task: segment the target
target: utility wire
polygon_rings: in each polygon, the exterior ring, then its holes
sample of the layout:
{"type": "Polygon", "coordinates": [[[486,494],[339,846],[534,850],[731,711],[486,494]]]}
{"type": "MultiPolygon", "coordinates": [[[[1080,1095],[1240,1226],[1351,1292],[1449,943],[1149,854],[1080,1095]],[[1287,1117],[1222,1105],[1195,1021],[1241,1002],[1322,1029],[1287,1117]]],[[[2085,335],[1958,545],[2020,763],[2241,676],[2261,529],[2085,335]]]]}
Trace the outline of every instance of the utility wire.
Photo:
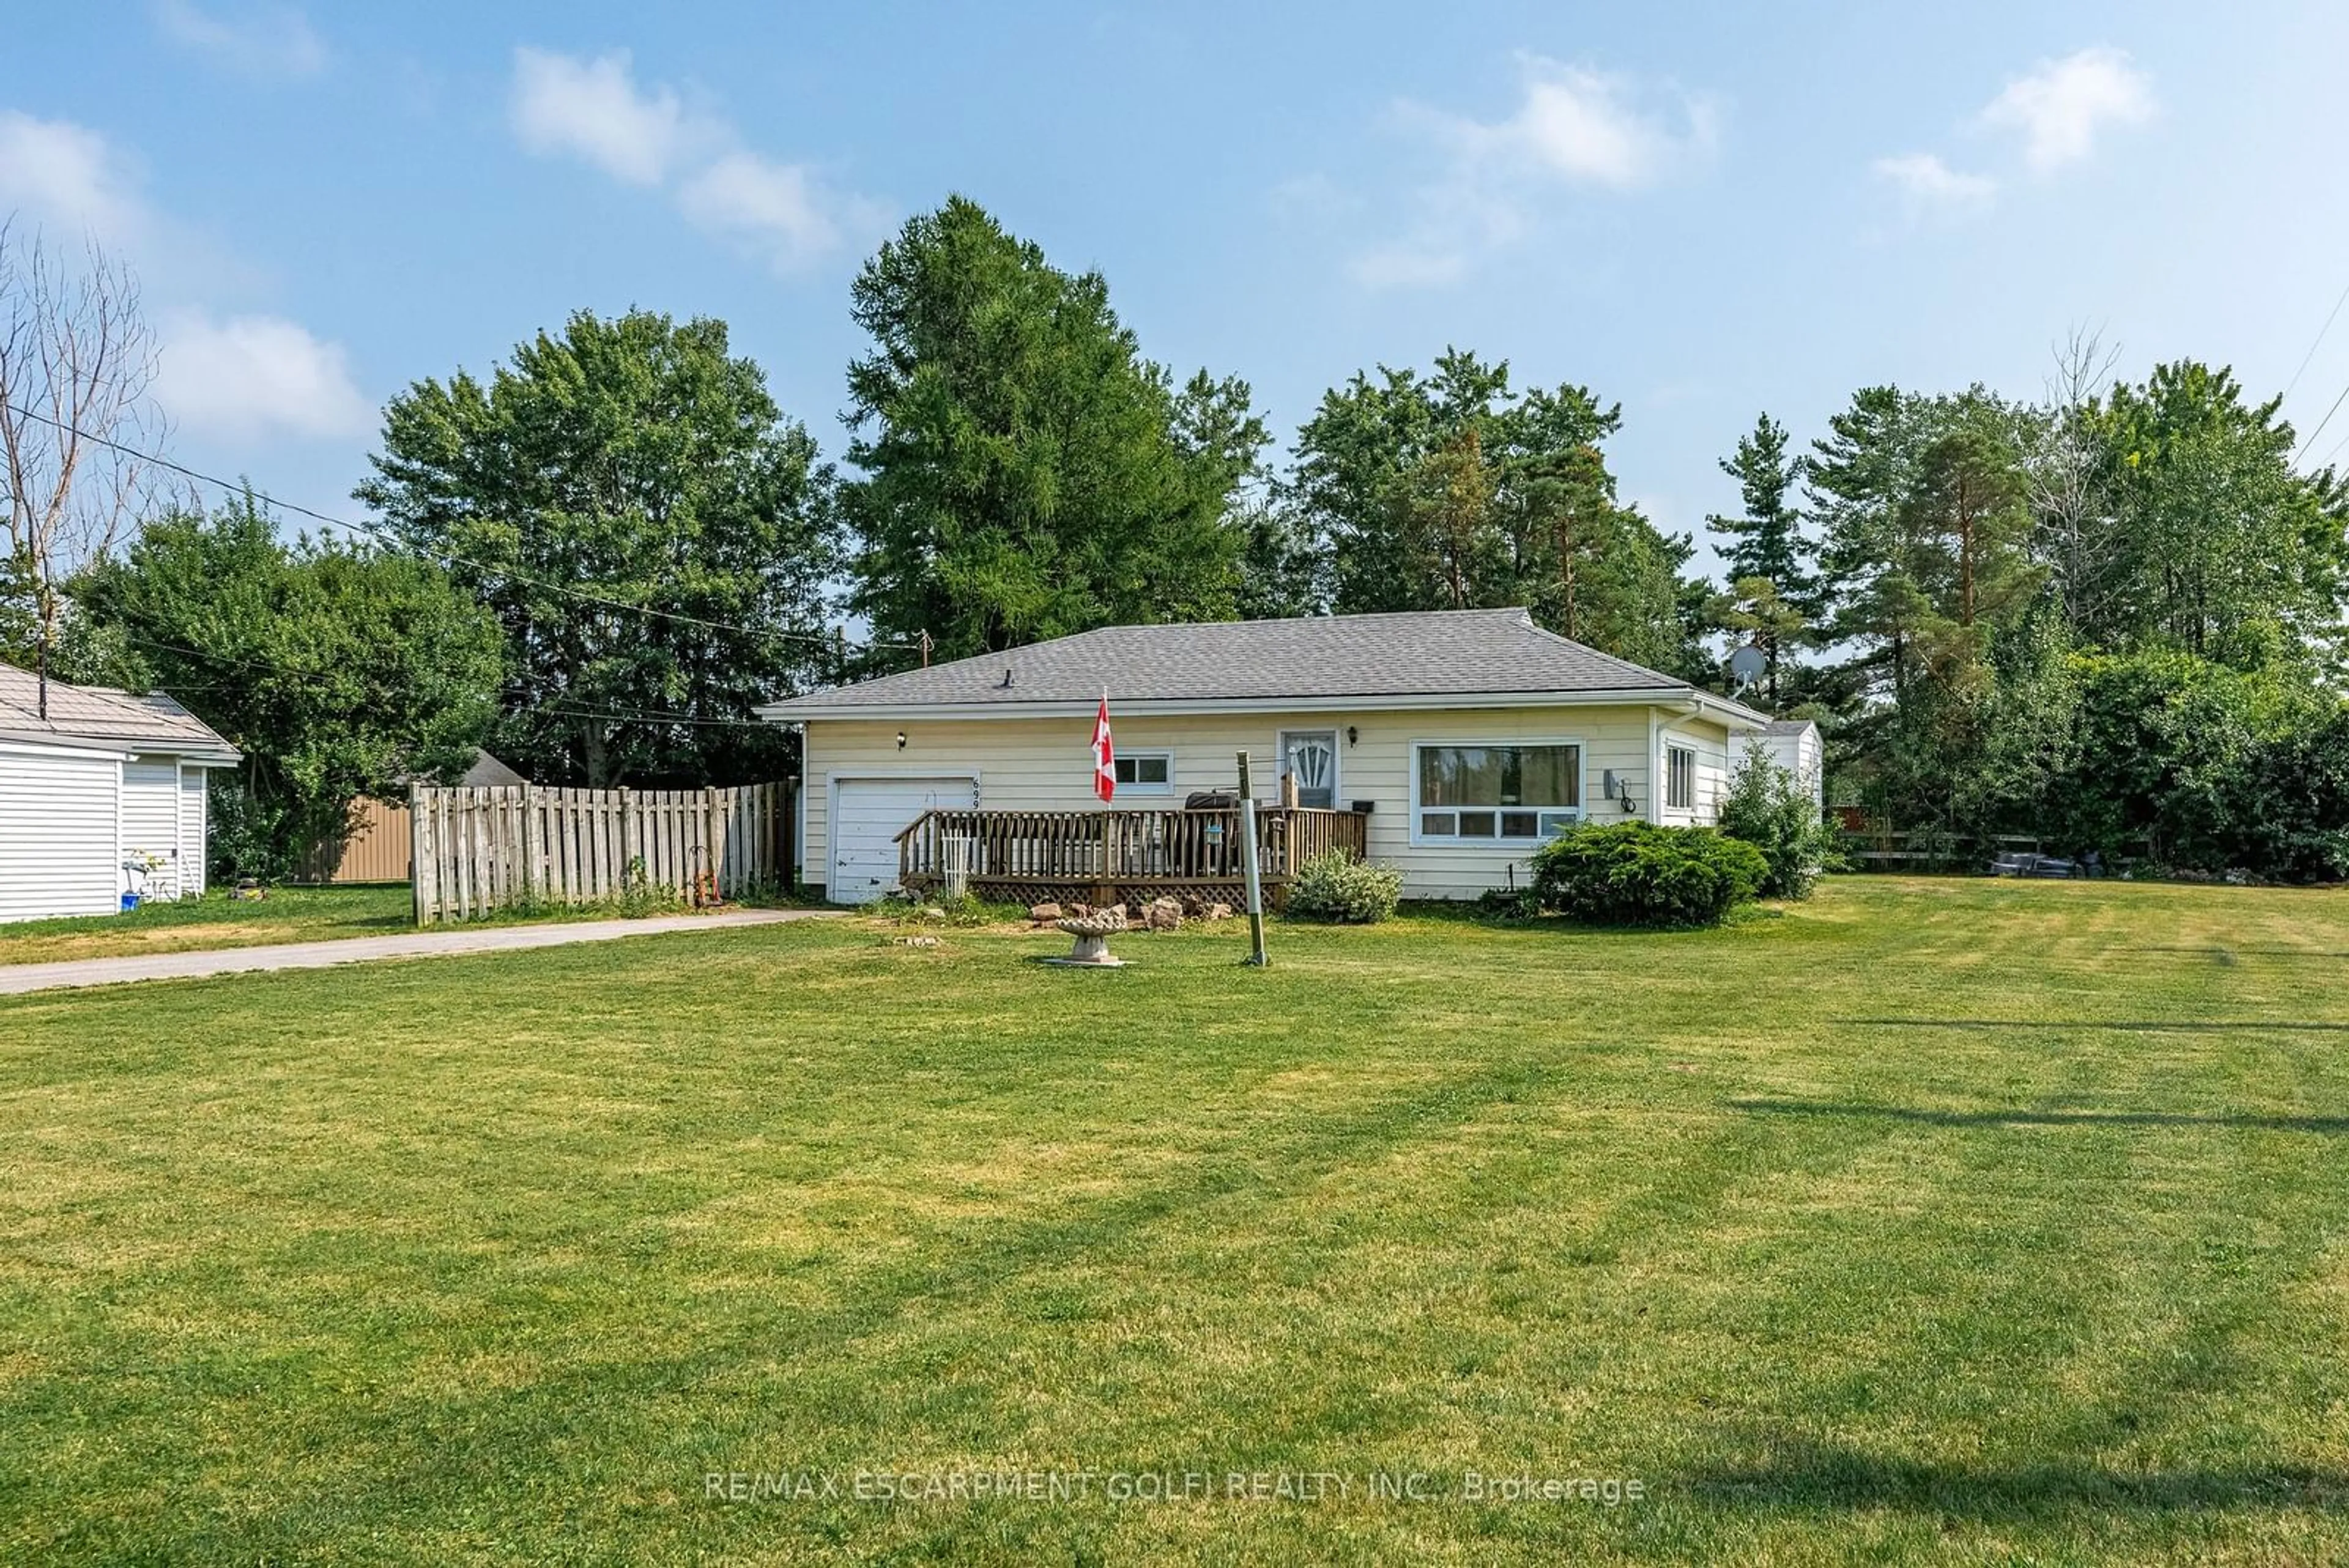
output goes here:
{"type": "Polygon", "coordinates": [[[2301,457],[2322,433],[2345,400],[2349,400],[2349,386],[2344,386],[2343,390],[2327,410],[2324,416],[2293,452],[2292,462],[2296,463],[2301,457]]]}
{"type": "Polygon", "coordinates": [[[704,726],[773,729],[778,727],[765,720],[707,717],[665,712],[578,708],[564,705],[557,701],[527,711],[564,717],[592,718],[624,722],[668,723],[704,726]]]}
{"type": "MultiPolygon", "coordinates": [[[[521,711],[547,713],[563,717],[597,718],[617,722],[770,728],[768,720],[711,717],[668,711],[585,708],[559,697],[523,707],[521,711]]],[[[279,665],[202,650],[125,632],[125,639],[142,647],[178,653],[202,661],[264,674],[296,682],[319,683],[330,678],[317,672],[293,670],[279,665]]],[[[157,683],[154,689],[170,692],[227,690],[227,685],[194,685],[157,683]]]]}
{"type": "MultiPolygon", "coordinates": [[[[124,444],[0,398],[0,408],[78,438],[201,483],[212,485],[230,494],[246,494],[270,506],[330,526],[366,535],[397,549],[432,557],[446,565],[460,565],[532,587],[605,607],[749,637],[770,637],[836,647],[841,639],[829,634],[754,629],[730,623],[629,603],[565,585],[532,577],[514,570],[449,552],[420,549],[409,541],[394,538],[374,524],[351,522],[191,468],[163,456],[124,444]]],[[[860,649],[921,649],[919,640],[860,643],[860,649]]]]}
{"type": "Polygon", "coordinates": [[[2344,305],[2349,303],[2349,286],[2345,286],[2283,392],[2282,398],[2288,400],[2292,392],[2307,369],[2315,354],[2344,305]]]}

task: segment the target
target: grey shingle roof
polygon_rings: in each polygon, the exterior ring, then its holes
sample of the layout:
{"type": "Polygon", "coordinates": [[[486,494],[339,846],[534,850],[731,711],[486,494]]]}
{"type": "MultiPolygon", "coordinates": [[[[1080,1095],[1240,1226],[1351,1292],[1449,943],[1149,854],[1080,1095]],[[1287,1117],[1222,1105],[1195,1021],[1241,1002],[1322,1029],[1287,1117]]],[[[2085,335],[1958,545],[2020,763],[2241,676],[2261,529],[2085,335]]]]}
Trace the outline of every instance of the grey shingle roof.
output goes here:
{"type": "Polygon", "coordinates": [[[1107,689],[1112,703],[1545,693],[1655,692],[1661,698],[1691,691],[1687,683],[1538,628],[1522,607],[1107,628],[781,701],[760,711],[782,721],[818,711],[1092,702],[1107,689]]]}
{"type": "Polygon", "coordinates": [[[47,719],[40,718],[37,675],[13,666],[0,663],[0,734],[24,738],[92,741],[99,743],[234,761],[239,755],[229,742],[173,700],[160,693],[135,694],[113,689],[71,685],[53,679],[48,683],[47,719]]]}
{"type": "Polygon", "coordinates": [[[1775,735],[1794,735],[1816,728],[1815,722],[1810,720],[1772,720],[1764,726],[1764,733],[1775,735]]]}

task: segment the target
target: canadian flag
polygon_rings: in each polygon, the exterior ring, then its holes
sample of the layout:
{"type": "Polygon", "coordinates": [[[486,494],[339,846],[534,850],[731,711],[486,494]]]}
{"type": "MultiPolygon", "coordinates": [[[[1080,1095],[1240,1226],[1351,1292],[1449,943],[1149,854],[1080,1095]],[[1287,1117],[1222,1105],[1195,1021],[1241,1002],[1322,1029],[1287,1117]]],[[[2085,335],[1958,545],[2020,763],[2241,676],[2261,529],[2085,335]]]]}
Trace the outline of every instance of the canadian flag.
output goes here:
{"type": "Polygon", "coordinates": [[[1094,763],[1094,790],[1098,798],[1104,803],[1112,802],[1115,787],[1112,737],[1105,690],[1097,714],[1092,746],[1094,763]]]}

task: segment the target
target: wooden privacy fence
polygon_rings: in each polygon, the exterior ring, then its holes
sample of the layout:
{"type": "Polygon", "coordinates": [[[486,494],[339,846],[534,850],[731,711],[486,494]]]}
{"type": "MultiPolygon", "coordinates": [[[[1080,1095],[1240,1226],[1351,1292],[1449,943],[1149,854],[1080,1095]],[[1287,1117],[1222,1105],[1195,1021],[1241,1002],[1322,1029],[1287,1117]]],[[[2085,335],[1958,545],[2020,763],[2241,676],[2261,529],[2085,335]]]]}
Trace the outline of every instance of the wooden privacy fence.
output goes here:
{"type": "Polygon", "coordinates": [[[636,885],[698,904],[769,887],[789,887],[796,880],[792,857],[794,785],[775,784],[685,791],[419,786],[410,794],[411,867],[417,922],[465,919],[529,903],[587,904],[620,898],[636,885]]]}
{"type": "Polygon", "coordinates": [[[316,846],[304,857],[294,879],[310,883],[391,883],[409,881],[412,833],[409,806],[362,797],[352,805],[356,826],[348,840],[338,846],[316,846]]]}

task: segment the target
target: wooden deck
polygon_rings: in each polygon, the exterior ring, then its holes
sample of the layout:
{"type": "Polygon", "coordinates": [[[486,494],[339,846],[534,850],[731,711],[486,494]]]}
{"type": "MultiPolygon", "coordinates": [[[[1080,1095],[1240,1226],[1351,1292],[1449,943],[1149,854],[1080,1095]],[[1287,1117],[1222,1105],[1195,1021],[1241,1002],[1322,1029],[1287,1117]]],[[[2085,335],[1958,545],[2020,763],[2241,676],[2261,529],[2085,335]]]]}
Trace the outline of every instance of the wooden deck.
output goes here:
{"type": "MultiPolygon", "coordinates": [[[[1208,898],[1238,905],[1244,885],[1241,815],[1237,810],[1123,809],[1044,812],[940,809],[927,812],[899,835],[900,880],[908,892],[927,893],[944,886],[949,839],[968,841],[970,888],[978,897],[1003,901],[1077,900],[1103,904],[1164,896],[1208,898]]],[[[1259,872],[1268,903],[1278,907],[1298,866],[1335,848],[1361,857],[1367,850],[1367,816],[1351,811],[1295,807],[1258,807],[1259,872]]]]}

